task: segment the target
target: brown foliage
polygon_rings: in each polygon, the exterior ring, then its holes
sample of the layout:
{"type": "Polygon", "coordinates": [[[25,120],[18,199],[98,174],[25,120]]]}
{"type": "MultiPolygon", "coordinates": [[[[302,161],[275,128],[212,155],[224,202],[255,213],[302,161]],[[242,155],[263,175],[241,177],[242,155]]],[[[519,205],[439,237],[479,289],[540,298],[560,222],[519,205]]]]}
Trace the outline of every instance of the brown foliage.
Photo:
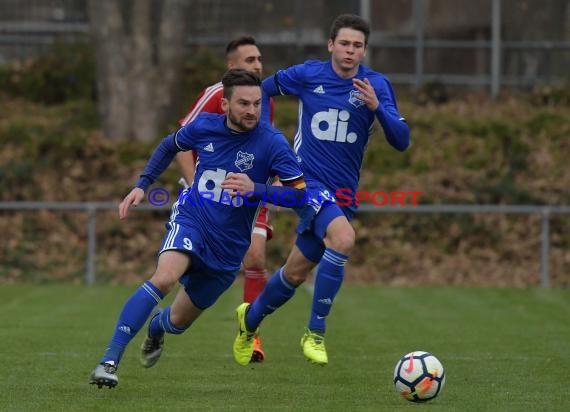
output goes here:
{"type": "MultiPolygon", "coordinates": [[[[370,144],[360,186],[367,190],[421,190],[420,203],[485,203],[568,204],[570,176],[566,158],[569,151],[568,107],[539,108],[514,99],[497,104],[466,101],[420,107],[404,102],[401,109],[411,125],[414,145],[403,155],[389,149],[379,133],[370,144]]],[[[541,217],[521,215],[429,215],[360,213],[354,223],[357,233],[357,243],[347,267],[346,280],[394,285],[461,285],[526,287],[539,284],[541,217]]],[[[97,127],[88,130],[72,123],[75,107],[59,108],[57,112],[44,113],[40,106],[11,102],[0,116],[0,171],[2,175],[1,200],[88,201],[119,201],[132,186],[155,144],[112,143],[100,137],[97,127]],[[36,113],[31,120],[24,115],[32,111],[36,113]],[[18,122],[25,117],[25,127],[18,122]]],[[[63,281],[82,282],[85,270],[87,216],[80,212],[28,211],[0,211],[0,282],[31,281],[63,281]]],[[[102,211],[97,214],[97,280],[119,283],[140,282],[153,272],[168,213],[161,211],[146,212],[136,211],[125,221],[119,221],[116,211],[102,211]]],[[[551,218],[551,275],[554,286],[570,283],[570,227],[565,215],[551,218]]],[[[273,270],[283,263],[294,239],[294,213],[272,213],[276,236],[268,245],[269,269],[273,270]]],[[[172,166],[156,184],[176,194],[178,171],[172,166]]]]}

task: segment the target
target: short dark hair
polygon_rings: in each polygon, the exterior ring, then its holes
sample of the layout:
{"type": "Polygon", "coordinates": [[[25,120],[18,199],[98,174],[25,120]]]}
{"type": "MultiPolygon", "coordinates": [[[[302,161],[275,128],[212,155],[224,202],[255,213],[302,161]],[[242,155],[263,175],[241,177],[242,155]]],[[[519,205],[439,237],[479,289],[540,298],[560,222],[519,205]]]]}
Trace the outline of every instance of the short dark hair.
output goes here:
{"type": "Polygon", "coordinates": [[[254,86],[261,87],[261,79],[254,73],[241,69],[230,69],[224,74],[222,78],[223,90],[223,97],[230,100],[235,86],[254,86]]]}
{"type": "Polygon", "coordinates": [[[228,56],[235,51],[241,46],[246,45],[250,45],[257,46],[255,39],[251,36],[243,36],[230,41],[226,47],[226,57],[228,56]]]}
{"type": "Polygon", "coordinates": [[[337,17],[333,22],[330,29],[330,33],[329,38],[334,42],[341,28],[350,28],[359,31],[363,33],[365,37],[365,43],[367,46],[370,33],[370,26],[366,20],[361,17],[357,15],[351,14],[342,14],[337,17]]]}

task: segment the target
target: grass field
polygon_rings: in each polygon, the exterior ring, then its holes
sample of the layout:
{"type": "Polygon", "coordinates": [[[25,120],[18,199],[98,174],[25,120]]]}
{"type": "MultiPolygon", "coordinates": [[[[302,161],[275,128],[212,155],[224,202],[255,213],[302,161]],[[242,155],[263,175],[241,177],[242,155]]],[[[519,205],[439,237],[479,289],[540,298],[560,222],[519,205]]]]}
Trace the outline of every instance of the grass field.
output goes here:
{"type": "Polygon", "coordinates": [[[119,371],[120,385],[111,391],[87,384],[89,373],[98,361],[111,334],[118,312],[135,287],[7,286],[0,286],[1,340],[0,411],[173,411],[178,410],[263,411],[267,410],[288,411],[521,411],[570,411],[568,384],[570,365],[570,290],[461,289],[457,288],[411,289],[346,286],[340,293],[328,324],[327,345],[330,362],[326,367],[315,366],[305,361],[300,351],[299,341],[307,316],[311,295],[302,289],[288,305],[266,320],[262,329],[267,360],[261,365],[242,367],[234,362],[231,349],[236,329],[233,310],[240,298],[241,285],[237,284],[183,336],[167,336],[165,352],[155,368],[146,370],[139,366],[137,357],[142,335],[137,336],[127,351],[119,371]],[[394,365],[402,355],[413,350],[432,351],[446,366],[447,382],[440,397],[428,404],[412,404],[398,397],[391,382],[394,365]]]}

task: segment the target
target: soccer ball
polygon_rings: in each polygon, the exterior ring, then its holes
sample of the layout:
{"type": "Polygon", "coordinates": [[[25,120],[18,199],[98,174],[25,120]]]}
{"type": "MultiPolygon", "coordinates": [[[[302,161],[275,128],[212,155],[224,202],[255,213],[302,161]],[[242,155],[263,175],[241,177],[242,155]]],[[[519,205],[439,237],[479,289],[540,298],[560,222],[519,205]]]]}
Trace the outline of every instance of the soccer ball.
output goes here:
{"type": "Polygon", "coordinates": [[[439,360],[432,354],[424,351],[414,351],[403,356],[398,362],[394,371],[394,383],[397,391],[406,399],[413,402],[423,402],[431,400],[438,396],[444,385],[446,377],[443,366],[439,360]]]}

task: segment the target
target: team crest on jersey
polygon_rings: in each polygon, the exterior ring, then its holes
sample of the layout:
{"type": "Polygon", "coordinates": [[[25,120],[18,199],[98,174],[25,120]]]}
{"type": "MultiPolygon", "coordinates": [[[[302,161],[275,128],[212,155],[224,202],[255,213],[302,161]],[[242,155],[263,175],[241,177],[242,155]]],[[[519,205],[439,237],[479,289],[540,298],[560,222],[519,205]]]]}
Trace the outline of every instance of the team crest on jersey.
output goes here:
{"type": "Polygon", "coordinates": [[[362,94],[357,90],[351,90],[350,92],[349,101],[348,99],[349,103],[350,103],[357,108],[358,108],[364,105],[366,103],[360,99],[356,96],[362,94]]]}
{"type": "Polygon", "coordinates": [[[238,151],[237,156],[235,163],[235,166],[239,168],[241,172],[245,172],[244,171],[252,168],[253,166],[254,155],[246,152],[238,151]]]}

